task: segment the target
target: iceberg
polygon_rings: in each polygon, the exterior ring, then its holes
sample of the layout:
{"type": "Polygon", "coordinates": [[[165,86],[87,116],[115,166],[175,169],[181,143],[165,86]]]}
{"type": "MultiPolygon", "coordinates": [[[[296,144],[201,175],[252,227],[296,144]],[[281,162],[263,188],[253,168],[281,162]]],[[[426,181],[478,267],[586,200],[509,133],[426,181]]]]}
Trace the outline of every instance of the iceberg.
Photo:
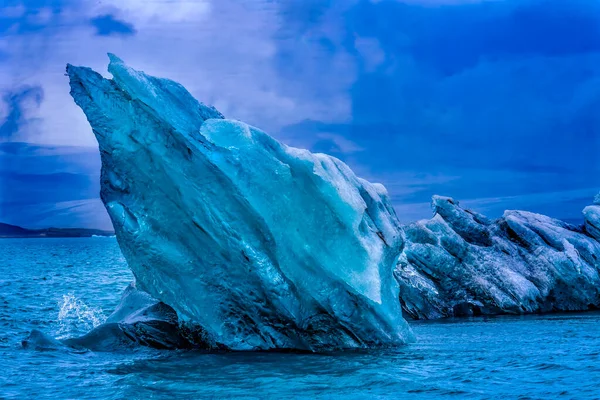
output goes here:
{"type": "Polygon", "coordinates": [[[167,305],[153,298],[148,294],[138,289],[134,284],[130,284],[123,293],[119,304],[115,311],[102,323],[83,336],[64,339],[56,339],[38,330],[33,330],[27,339],[22,342],[23,348],[37,350],[88,350],[100,352],[117,351],[141,346],[165,350],[199,348],[206,348],[202,331],[192,326],[185,326],[181,324],[174,309],[167,305]]]}
{"type": "Polygon", "coordinates": [[[215,109],[199,102],[180,84],[132,69],[114,55],[109,55],[111,80],[85,67],[67,66],[72,96],[85,114],[98,141],[102,162],[101,197],[115,228],[117,240],[140,289],[174,309],[182,320],[201,325],[208,346],[236,350],[296,349],[309,351],[390,346],[412,341],[412,334],[401,314],[397,283],[392,273],[404,244],[404,235],[384,187],[356,177],[349,167],[336,158],[283,145],[267,134],[240,121],[226,119],[215,109]]]}
{"type": "Polygon", "coordinates": [[[415,319],[432,319],[451,316],[536,313],[566,311],[580,311],[600,308],[600,196],[596,198],[595,204],[584,209],[585,225],[575,226],[542,215],[521,211],[506,211],[501,219],[493,221],[475,212],[461,208],[458,202],[448,197],[434,196],[432,203],[435,215],[432,219],[418,222],[405,227],[406,245],[399,259],[395,274],[400,286],[400,297],[404,313],[415,319]]]}
{"type": "Polygon", "coordinates": [[[585,220],[585,229],[591,236],[600,241],[600,193],[595,197],[593,205],[586,207],[583,211],[584,216],[585,220]]]}

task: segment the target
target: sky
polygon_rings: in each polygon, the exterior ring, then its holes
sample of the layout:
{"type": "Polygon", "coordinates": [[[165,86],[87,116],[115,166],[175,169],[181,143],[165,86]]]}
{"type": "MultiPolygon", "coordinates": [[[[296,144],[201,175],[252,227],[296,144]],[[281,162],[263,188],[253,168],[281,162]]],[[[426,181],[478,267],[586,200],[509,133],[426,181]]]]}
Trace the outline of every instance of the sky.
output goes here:
{"type": "Polygon", "coordinates": [[[263,129],[283,143],[333,155],[348,163],[359,176],[386,185],[402,223],[431,217],[430,200],[433,194],[452,196],[465,206],[497,218],[507,209],[524,209],[575,222],[581,219],[581,210],[600,188],[600,0],[247,0],[2,0],[0,7],[0,221],[31,227],[66,226],[110,228],[110,223],[98,198],[100,161],[94,137],[81,110],[72,101],[64,71],[66,63],[89,66],[106,75],[107,52],[115,53],[136,69],[181,82],[199,101],[216,106],[226,117],[241,120],[263,129]]]}

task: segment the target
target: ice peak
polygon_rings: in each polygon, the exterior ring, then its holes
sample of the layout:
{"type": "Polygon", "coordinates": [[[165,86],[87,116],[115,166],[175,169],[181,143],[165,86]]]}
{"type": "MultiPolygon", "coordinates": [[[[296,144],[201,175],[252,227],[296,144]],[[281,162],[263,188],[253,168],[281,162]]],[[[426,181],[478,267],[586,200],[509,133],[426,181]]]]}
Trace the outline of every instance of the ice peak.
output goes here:
{"type": "Polygon", "coordinates": [[[107,54],[109,58],[110,64],[124,64],[124,61],[113,53],[108,52],[107,54]]]}

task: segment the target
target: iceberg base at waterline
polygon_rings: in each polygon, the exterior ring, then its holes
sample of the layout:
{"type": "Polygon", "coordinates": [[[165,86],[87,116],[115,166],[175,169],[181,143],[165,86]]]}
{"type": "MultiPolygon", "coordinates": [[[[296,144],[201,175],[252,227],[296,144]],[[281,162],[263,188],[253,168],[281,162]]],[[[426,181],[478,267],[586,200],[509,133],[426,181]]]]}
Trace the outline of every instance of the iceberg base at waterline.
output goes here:
{"type": "Polygon", "coordinates": [[[116,351],[131,349],[137,347],[146,347],[169,350],[178,349],[205,349],[206,345],[202,338],[202,331],[197,327],[189,327],[181,324],[174,309],[167,305],[153,298],[146,293],[137,289],[133,283],[123,292],[120,304],[104,323],[99,325],[83,336],[63,339],[56,339],[38,330],[32,331],[27,339],[22,342],[23,348],[37,350],[69,350],[116,351]]]}

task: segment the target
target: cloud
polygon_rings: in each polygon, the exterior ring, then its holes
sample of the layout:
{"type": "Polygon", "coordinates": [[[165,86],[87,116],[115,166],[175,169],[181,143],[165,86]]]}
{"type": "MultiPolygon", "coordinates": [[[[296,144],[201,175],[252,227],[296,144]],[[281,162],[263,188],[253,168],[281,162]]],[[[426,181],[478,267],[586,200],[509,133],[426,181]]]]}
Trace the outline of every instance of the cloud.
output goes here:
{"type": "MultiPolygon", "coordinates": [[[[342,11],[321,3],[298,3],[287,15],[299,43],[313,38],[317,48],[326,43],[330,51],[352,56],[357,78],[347,88],[351,101],[351,119],[346,123],[326,124],[319,121],[306,121],[285,129],[295,144],[304,144],[313,149],[335,151],[334,145],[325,146],[316,139],[325,132],[343,137],[363,150],[357,154],[335,154],[373,180],[382,181],[390,190],[395,204],[428,204],[431,194],[440,193],[465,199],[484,198],[506,198],[506,209],[525,195],[536,200],[525,204],[531,209],[566,210],[566,203],[551,209],[543,205],[543,194],[568,193],[600,185],[600,159],[596,153],[600,146],[600,117],[593,110],[600,105],[600,16],[597,3],[582,1],[538,0],[516,1],[507,0],[483,4],[459,2],[432,7],[433,3],[398,1],[356,1],[342,11]],[[454,177],[446,181],[438,181],[439,176],[454,177]],[[420,183],[415,186],[413,177],[420,175],[420,183]],[[338,21],[332,28],[330,20],[338,21]]],[[[320,79],[325,80],[333,74],[323,68],[320,79]]],[[[497,206],[490,209],[496,217],[503,211],[497,206]]],[[[311,63],[300,56],[298,63],[311,63]]]]}
{"type": "Polygon", "coordinates": [[[15,4],[17,5],[12,5],[6,6],[1,9],[0,10],[0,18],[12,19],[21,17],[26,13],[26,9],[24,5],[22,4],[15,4]]]}
{"type": "Polygon", "coordinates": [[[179,24],[188,22],[193,23],[200,21],[210,15],[211,6],[211,2],[207,0],[106,0],[99,4],[89,5],[93,11],[100,11],[108,9],[112,9],[119,10],[123,15],[127,15],[138,24],[143,26],[147,24],[171,24],[175,23],[179,24]]]}
{"type": "Polygon", "coordinates": [[[32,1],[26,6],[21,3],[0,8],[0,33],[7,35],[11,35],[33,33],[39,33],[45,30],[53,19],[54,8],[46,5],[44,1],[32,1]]]}
{"type": "MultiPolygon", "coordinates": [[[[0,144],[0,173],[23,174],[40,174],[61,173],[91,175],[98,178],[100,171],[100,159],[97,147],[58,146],[38,145],[28,143],[16,142],[5,142],[0,144]]],[[[0,181],[0,186],[4,183],[0,181]]]]}
{"type": "Polygon", "coordinates": [[[0,127],[0,140],[5,140],[12,139],[18,132],[31,131],[38,120],[34,116],[38,110],[44,98],[44,93],[41,87],[37,86],[26,86],[17,88],[12,91],[3,94],[2,99],[6,108],[4,112],[3,121],[0,127]]]}
{"type": "Polygon", "coordinates": [[[2,204],[0,210],[0,220],[3,222],[32,229],[53,227],[68,228],[87,228],[92,229],[113,230],[112,225],[104,206],[99,198],[94,199],[39,203],[33,204],[22,203],[2,204]]]}
{"type": "MultiPolygon", "coordinates": [[[[189,89],[200,101],[217,106],[227,117],[240,119],[264,129],[288,144],[331,153],[349,163],[359,174],[387,185],[396,205],[411,204],[423,216],[430,215],[426,206],[432,193],[450,195],[460,199],[504,199],[506,209],[521,204],[560,215],[573,204],[554,193],[573,193],[599,185],[600,113],[600,3],[581,0],[430,1],[354,0],[341,2],[307,1],[116,1],[38,1],[0,18],[0,61],[0,91],[12,94],[25,87],[42,87],[44,98],[40,104],[27,103],[27,120],[35,121],[35,133],[21,125],[10,139],[47,144],[95,145],[94,139],[84,116],[71,101],[63,72],[66,62],[90,66],[106,75],[106,52],[115,52],[133,66],[151,74],[176,79],[189,89]],[[108,28],[102,36],[88,21],[108,16],[113,23],[124,22],[137,34],[122,35],[108,28]],[[544,207],[543,193],[564,203],[553,208],[544,207]],[[533,200],[522,204],[516,199],[528,197],[533,200]]],[[[0,107],[0,116],[11,114],[10,95],[0,107]]],[[[474,203],[499,216],[501,205],[474,203]]]]}
{"type": "MultiPolygon", "coordinates": [[[[9,61],[0,65],[0,89],[11,90],[18,85],[38,85],[44,88],[45,100],[38,111],[43,123],[36,138],[20,133],[18,140],[50,144],[92,145],[95,141],[85,118],[69,97],[68,84],[63,75],[66,62],[90,66],[99,71],[106,71],[106,52],[114,52],[131,65],[154,75],[170,77],[184,84],[197,98],[218,108],[229,117],[243,120],[276,134],[284,126],[309,118],[330,122],[345,120],[349,115],[349,100],[344,90],[354,79],[351,68],[347,68],[343,56],[325,60],[339,72],[337,76],[323,79],[319,96],[315,98],[315,86],[302,84],[302,80],[290,80],[279,71],[277,37],[284,24],[278,5],[270,1],[168,2],[105,1],[101,3],[91,0],[79,1],[66,1],[53,10],[52,17],[41,31],[16,31],[0,38],[0,52],[6,52],[9,61]],[[107,15],[117,21],[127,21],[135,27],[136,35],[97,35],[97,29],[87,22],[107,15]]],[[[310,58],[320,51],[307,46],[305,55],[310,58]]],[[[301,78],[320,75],[316,71],[302,74],[301,78]]],[[[28,9],[27,14],[33,13],[35,9],[28,9]]]]}
{"type": "Polygon", "coordinates": [[[360,152],[365,149],[355,143],[341,135],[332,133],[320,133],[316,136],[319,140],[318,144],[325,142],[330,147],[331,151],[323,151],[329,153],[335,152],[336,153],[348,154],[352,154],[360,152]]]}
{"type": "Polygon", "coordinates": [[[0,221],[30,228],[40,228],[53,226],[66,227],[82,227],[110,229],[110,221],[99,199],[100,161],[97,148],[34,145],[16,142],[0,142],[0,221]]]}
{"type": "MultiPolygon", "coordinates": [[[[21,87],[41,87],[45,99],[30,113],[39,123],[34,131],[19,124],[9,140],[30,142],[27,153],[21,150],[9,156],[5,149],[0,167],[4,169],[0,181],[2,219],[11,218],[25,226],[37,226],[44,221],[55,221],[43,215],[52,215],[53,206],[70,201],[91,201],[98,196],[98,156],[89,155],[96,166],[96,174],[81,164],[81,158],[63,145],[95,146],[95,140],[83,113],[76,107],[70,97],[67,79],[63,75],[66,62],[90,66],[106,75],[106,52],[116,52],[133,66],[154,75],[172,78],[182,83],[200,100],[215,105],[229,117],[242,119],[276,134],[281,127],[298,122],[308,117],[327,122],[348,118],[349,104],[344,88],[355,78],[344,69],[343,61],[337,63],[341,78],[324,80],[328,89],[320,99],[314,99],[314,90],[300,83],[283,87],[287,79],[278,74],[276,40],[283,23],[278,6],[269,1],[245,2],[232,1],[212,2],[187,2],[79,1],[27,2],[25,11],[14,18],[0,40],[0,53],[7,53],[8,61],[0,64],[0,91],[11,94],[21,87]],[[88,22],[110,14],[112,20],[103,22],[125,21],[135,27],[136,35],[98,35],[97,27],[88,22]],[[60,154],[47,158],[31,148],[53,149],[60,154]],[[21,222],[15,220],[14,210],[24,209],[21,222]],[[17,185],[20,189],[7,196],[11,185],[17,185]],[[32,22],[32,16],[43,16],[32,22]],[[52,190],[42,182],[54,185],[52,190]],[[41,168],[29,167],[36,164],[41,168]]],[[[8,114],[10,103],[7,96],[0,106],[1,114],[8,114]]],[[[308,46],[306,56],[311,56],[312,51],[308,46]]],[[[113,33],[112,26],[105,33],[113,33]]]]}
{"type": "Polygon", "coordinates": [[[132,35],[136,32],[134,26],[131,24],[117,19],[112,15],[106,14],[91,19],[90,22],[96,29],[98,35],[100,36],[121,35],[125,36],[132,35]]]}

